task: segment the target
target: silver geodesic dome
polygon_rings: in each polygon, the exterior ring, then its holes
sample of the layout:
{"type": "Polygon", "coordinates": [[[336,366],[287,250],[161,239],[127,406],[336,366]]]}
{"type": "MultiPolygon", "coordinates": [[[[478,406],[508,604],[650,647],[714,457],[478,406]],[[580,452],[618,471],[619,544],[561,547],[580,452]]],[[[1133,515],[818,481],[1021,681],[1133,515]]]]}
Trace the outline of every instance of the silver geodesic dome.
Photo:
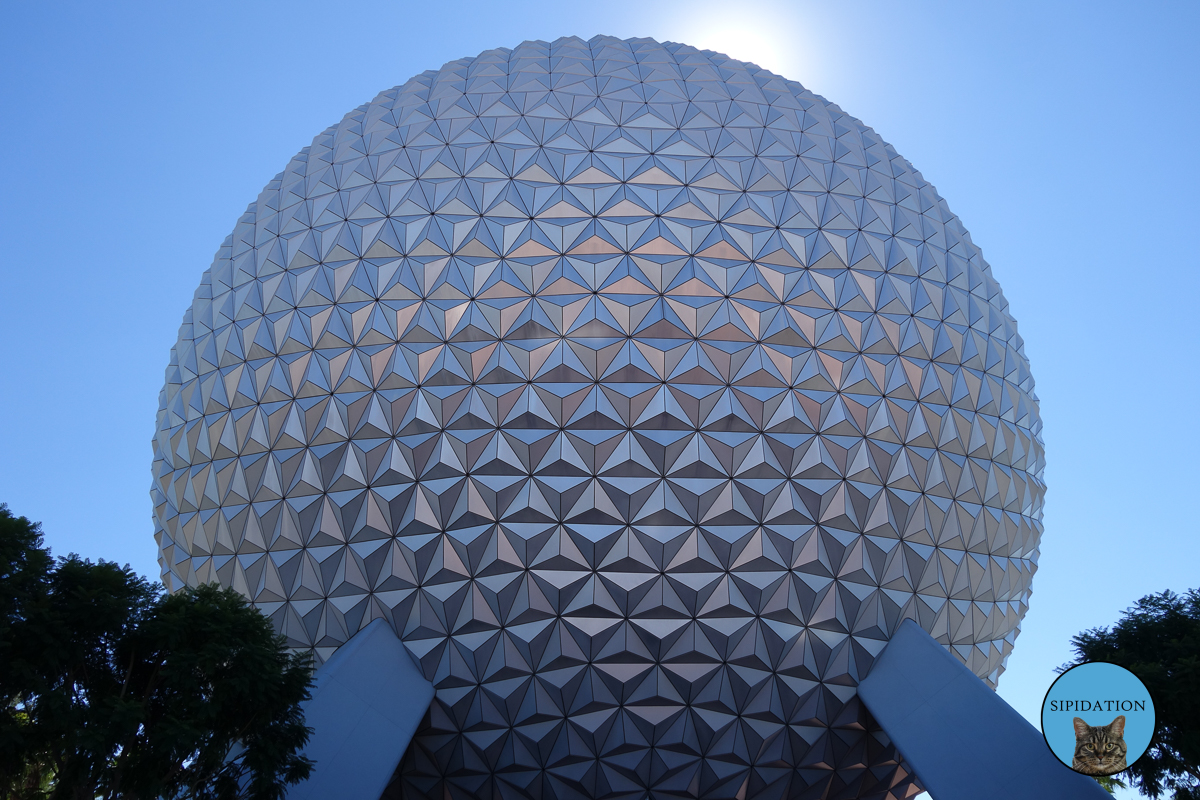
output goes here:
{"type": "Polygon", "coordinates": [[[245,594],[297,645],[325,657],[375,617],[389,620],[438,690],[431,710],[388,794],[455,797],[909,797],[917,788],[859,704],[854,688],[901,619],[912,618],[994,685],[1025,613],[1041,529],[1043,452],[1033,380],[1008,306],[980,251],[931,185],[874,132],[820,97],[757,67],[683,45],[600,37],[528,43],[449,63],[381,94],[318,136],[252,203],[204,276],[172,352],[154,438],[154,522],[168,588],[216,580],[245,594]]]}

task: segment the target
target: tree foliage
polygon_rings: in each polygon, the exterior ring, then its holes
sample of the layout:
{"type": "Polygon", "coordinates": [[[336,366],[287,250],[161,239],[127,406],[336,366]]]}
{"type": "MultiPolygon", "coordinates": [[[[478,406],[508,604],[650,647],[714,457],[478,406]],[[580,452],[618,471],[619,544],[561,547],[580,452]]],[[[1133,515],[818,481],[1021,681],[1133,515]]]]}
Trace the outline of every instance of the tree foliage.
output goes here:
{"type": "Polygon", "coordinates": [[[1124,773],[1141,792],[1153,798],[1168,797],[1178,800],[1200,800],[1200,590],[1191,590],[1182,596],[1169,591],[1143,597],[1112,627],[1091,629],[1074,637],[1071,642],[1078,658],[1065,667],[1088,661],[1103,661],[1123,666],[1143,681],[1154,701],[1157,720],[1155,735],[1146,754],[1124,773]]]}
{"type": "Polygon", "coordinates": [[[44,546],[39,526],[0,505],[0,795],[18,800],[93,800],[97,798],[196,798],[200,800],[276,800],[287,785],[307,777],[312,765],[300,753],[309,736],[299,703],[307,699],[312,670],[308,657],[290,655],[270,624],[237,593],[210,584],[168,595],[127,568],[108,561],[93,563],[73,555],[54,561],[44,546]]]}

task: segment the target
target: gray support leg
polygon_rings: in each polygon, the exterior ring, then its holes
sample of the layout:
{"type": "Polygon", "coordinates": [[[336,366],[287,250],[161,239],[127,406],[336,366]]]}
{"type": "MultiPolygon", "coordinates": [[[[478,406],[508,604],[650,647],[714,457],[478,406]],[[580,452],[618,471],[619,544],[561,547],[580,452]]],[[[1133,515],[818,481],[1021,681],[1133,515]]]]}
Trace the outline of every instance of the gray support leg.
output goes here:
{"type": "Polygon", "coordinates": [[[1022,800],[1040,798],[1059,800],[1111,800],[1111,796],[1092,779],[1076,773],[1059,762],[1046,746],[1042,734],[914,622],[905,620],[874,663],[868,676],[859,685],[858,694],[935,800],[1022,800]]]}
{"type": "Polygon", "coordinates": [[[434,687],[426,680],[398,638],[384,620],[375,620],[349,640],[317,671],[311,700],[305,705],[306,724],[315,729],[304,754],[316,761],[311,778],[288,789],[287,800],[378,800],[392,776],[434,696],[434,687]]]}

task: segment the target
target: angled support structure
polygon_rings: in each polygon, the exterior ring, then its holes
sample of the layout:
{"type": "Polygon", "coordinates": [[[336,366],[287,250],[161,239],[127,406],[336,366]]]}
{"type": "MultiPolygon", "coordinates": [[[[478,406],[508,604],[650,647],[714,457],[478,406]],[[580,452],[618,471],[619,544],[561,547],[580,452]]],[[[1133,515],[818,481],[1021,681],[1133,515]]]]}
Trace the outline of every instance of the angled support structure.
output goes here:
{"type": "Polygon", "coordinates": [[[1058,761],[1046,745],[1041,733],[915,623],[906,619],[877,658],[868,676],[860,683],[857,693],[935,800],[1035,800],[1041,798],[1060,800],[1111,800],[1111,796],[1092,779],[1076,773],[1058,761]]]}
{"type": "Polygon", "coordinates": [[[351,800],[379,800],[434,696],[434,686],[421,674],[409,653],[385,621],[376,619],[344,644],[316,673],[311,699],[305,705],[305,721],[314,731],[304,754],[316,762],[310,779],[289,788],[286,800],[325,800],[330,797],[351,800]]]}

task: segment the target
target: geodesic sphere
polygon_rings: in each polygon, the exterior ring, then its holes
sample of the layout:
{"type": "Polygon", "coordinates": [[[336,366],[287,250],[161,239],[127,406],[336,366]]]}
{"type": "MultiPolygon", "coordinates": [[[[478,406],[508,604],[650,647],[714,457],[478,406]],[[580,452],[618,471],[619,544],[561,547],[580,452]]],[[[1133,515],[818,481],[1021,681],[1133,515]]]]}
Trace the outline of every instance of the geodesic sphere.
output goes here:
{"type": "Polygon", "coordinates": [[[296,645],[325,657],[375,617],[389,620],[436,687],[436,698],[388,793],[414,797],[907,797],[917,787],[857,701],[855,686],[903,618],[912,618],[994,685],[1025,613],[1041,528],[1043,450],[1033,381],[1008,305],[979,250],[933,187],[872,130],[799,85],[751,65],[681,45],[600,37],[526,43],[450,63],[382,94],[315,138],[252,203],[204,276],[173,352],[156,425],[153,498],[164,579],[170,588],[216,580],[247,595],[296,645]]]}

